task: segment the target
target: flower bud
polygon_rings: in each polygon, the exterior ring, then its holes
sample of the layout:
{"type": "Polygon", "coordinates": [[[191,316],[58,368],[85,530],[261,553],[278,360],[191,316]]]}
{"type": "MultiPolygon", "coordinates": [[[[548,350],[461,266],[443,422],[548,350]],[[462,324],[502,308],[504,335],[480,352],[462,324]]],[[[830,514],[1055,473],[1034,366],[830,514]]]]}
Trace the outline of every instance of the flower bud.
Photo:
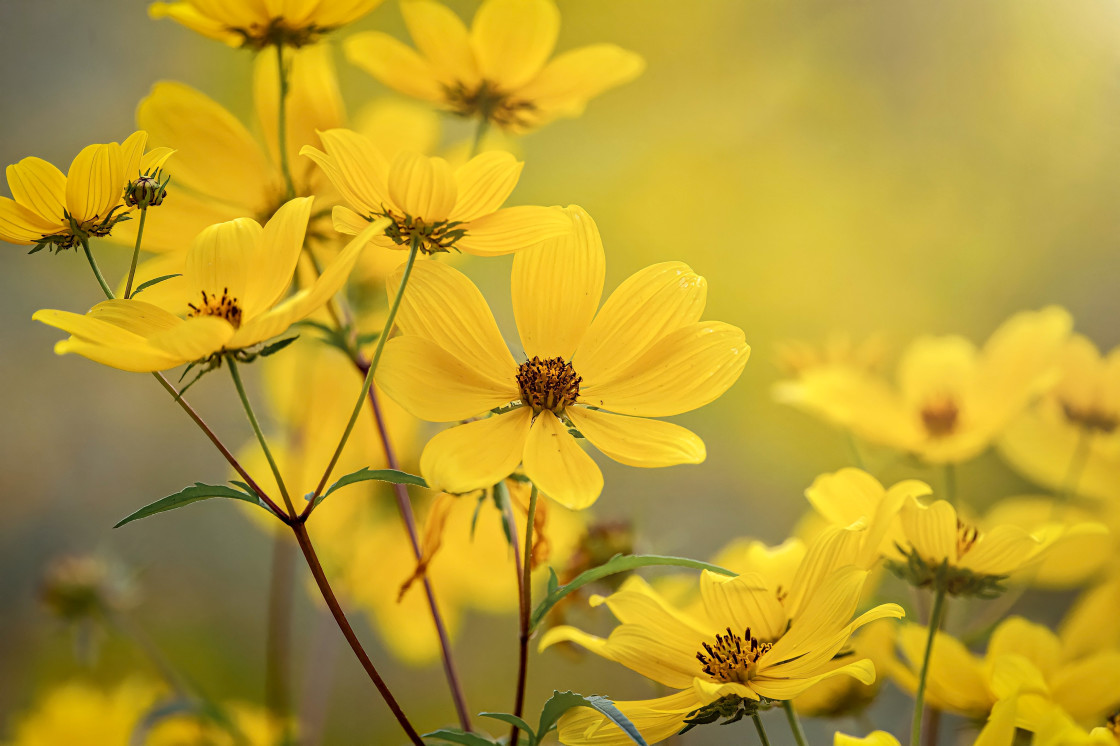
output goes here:
{"type": "Polygon", "coordinates": [[[166,187],[170,179],[169,176],[161,182],[159,172],[149,175],[142,175],[128,184],[125,191],[124,200],[126,205],[144,208],[158,206],[162,203],[166,195],[166,187]]]}

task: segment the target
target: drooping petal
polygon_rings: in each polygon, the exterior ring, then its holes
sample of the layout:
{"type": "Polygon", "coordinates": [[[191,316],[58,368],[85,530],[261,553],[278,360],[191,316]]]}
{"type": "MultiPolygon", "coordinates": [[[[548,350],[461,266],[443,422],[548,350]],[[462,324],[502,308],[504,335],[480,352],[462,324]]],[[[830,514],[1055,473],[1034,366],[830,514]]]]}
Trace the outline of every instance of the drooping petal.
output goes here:
{"type": "Polygon", "coordinates": [[[438,157],[431,158],[415,152],[403,151],[396,156],[389,170],[388,186],[389,194],[397,208],[409,216],[420,219],[429,224],[440,222],[448,218],[457,200],[457,188],[452,170],[447,161],[438,157]]]}
{"type": "Polygon", "coordinates": [[[248,274],[242,304],[244,317],[247,321],[276,304],[288,290],[301,254],[314,197],[292,199],[280,207],[264,226],[259,238],[253,246],[247,258],[253,270],[248,274]]]}
{"type": "Polygon", "coordinates": [[[385,33],[370,31],[353,35],[343,42],[343,49],[347,60],[382,83],[403,94],[436,103],[443,102],[444,93],[439,79],[426,60],[413,49],[385,33]]]}
{"type": "Polygon", "coordinates": [[[1111,714],[1120,703],[1120,651],[1103,650],[1081,659],[1067,663],[1049,680],[1052,697],[1071,716],[1080,721],[1098,719],[1111,714]]]}
{"type": "Polygon", "coordinates": [[[479,75],[473,52],[470,46],[467,29],[458,16],[443,4],[426,0],[411,0],[401,3],[401,11],[410,34],[419,51],[426,59],[432,72],[442,83],[449,84],[460,82],[471,87],[479,81],[479,75]]]}
{"type": "Polygon", "coordinates": [[[769,678],[764,674],[751,681],[751,686],[762,696],[778,700],[788,700],[793,699],[821,681],[838,676],[845,675],[855,679],[865,685],[872,685],[876,678],[875,666],[870,659],[862,659],[817,675],[800,678],[769,678]]]}
{"type": "Polygon", "coordinates": [[[66,208],[66,176],[54,166],[46,161],[36,157],[27,157],[15,164],[9,165],[6,170],[7,180],[15,201],[32,212],[49,225],[54,223],[56,228],[65,224],[64,212],[66,208]]]}
{"type": "Polygon", "coordinates": [[[350,235],[356,235],[368,225],[369,221],[364,217],[347,207],[342,205],[335,205],[332,211],[332,223],[335,230],[340,233],[350,235]]]}
{"type": "MultiPolygon", "coordinates": [[[[588,383],[578,399],[581,403],[604,408],[617,413],[649,417],[673,416],[702,406],[721,396],[739,377],[747,361],[750,350],[740,329],[721,322],[698,322],[678,329],[663,337],[638,358],[607,379],[592,379],[590,371],[584,376],[588,383]]],[[[582,373],[584,364],[578,361],[574,366],[582,373]]]]}
{"type": "Polygon", "coordinates": [[[0,197],[0,239],[16,244],[27,245],[35,244],[39,239],[47,235],[61,231],[62,226],[49,222],[37,213],[9,198],[0,197]]]}
{"type": "Polygon", "coordinates": [[[503,90],[517,89],[539,73],[555,46],[560,24],[559,12],[552,0],[486,0],[476,13],[471,27],[470,40],[482,77],[503,90]]]}
{"type": "Polygon", "coordinates": [[[152,335],[148,341],[153,348],[166,352],[184,362],[199,360],[221,350],[233,335],[233,327],[223,319],[212,316],[202,316],[188,319],[171,329],[152,335]]]}
{"type": "Polygon", "coordinates": [[[462,225],[468,233],[456,242],[456,248],[466,253],[482,256],[493,256],[507,254],[537,245],[548,239],[568,234],[572,229],[571,220],[557,208],[534,206],[506,207],[462,225]]]}
{"type": "Polygon", "coordinates": [[[449,428],[431,439],[422,452],[420,462],[421,473],[432,487],[455,493],[463,493],[492,486],[511,474],[521,462],[530,428],[531,410],[524,406],[507,413],[449,428]]]}
{"type": "Polygon", "coordinates": [[[540,123],[556,117],[572,117],[580,115],[590,99],[609,89],[633,80],[645,69],[645,60],[639,55],[612,44],[594,44],[563,53],[552,59],[537,76],[516,92],[518,98],[533,102],[534,108],[530,114],[541,119],[540,123]]]}
{"type": "Polygon", "coordinates": [[[1012,616],[1002,621],[993,632],[989,641],[986,654],[989,659],[1010,655],[1024,656],[1047,678],[1060,667],[1062,655],[1061,646],[1056,635],[1043,625],[1033,623],[1021,617],[1012,616]]]}
{"type": "Polygon", "coordinates": [[[540,413],[534,421],[524,450],[524,466],[527,477],[544,493],[566,507],[577,510],[588,507],[599,497],[603,486],[603,477],[598,467],[567,430],[563,423],[549,410],[540,413]]]}
{"type": "Polygon", "coordinates": [[[576,428],[597,448],[615,461],[635,467],[661,467],[689,463],[694,464],[704,462],[706,451],[703,441],[692,432],[678,425],[658,420],[631,417],[577,407],[569,407],[565,412],[576,428]]]}
{"type": "Polygon", "coordinates": [[[572,221],[573,229],[569,234],[550,239],[537,246],[518,252],[514,259],[511,287],[514,314],[524,350],[528,357],[538,356],[544,359],[557,357],[570,360],[591,323],[601,297],[605,272],[605,256],[598,230],[590,216],[578,206],[569,206],[563,211],[572,221]]]}
{"type": "Polygon", "coordinates": [[[153,19],[171,18],[187,28],[210,38],[221,41],[232,47],[239,47],[244,40],[241,35],[233,31],[225,24],[201,12],[192,6],[180,1],[172,2],[155,2],[148,6],[149,17],[153,19]]]}
{"type": "Polygon", "coordinates": [[[311,159],[322,169],[329,180],[351,206],[365,215],[380,213],[391,206],[387,185],[389,170],[388,163],[377,147],[366,137],[350,130],[336,129],[318,133],[326,152],[321,152],[310,146],[304,146],[299,153],[311,159]]]}
{"type": "MultiPolygon", "coordinates": [[[[681,730],[685,716],[702,705],[692,690],[688,689],[662,698],[640,701],[618,701],[614,703],[633,724],[650,744],[665,740],[681,730]]],[[[633,740],[617,726],[597,711],[583,707],[577,707],[566,712],[559,721],[559,738],[562,743],[572,746],[631,746],[633,740]]]]}
{"type": "Polygon", "coordinates": [[[524,165],[507,152],[490,150],[475,157],[455,171],[458,198],[451,214],[452,219],[458,221],[470,221],[494,212],[503,204],[515,187],[524,165]]]}
{"type": "Polygon", "coordinates": [[[703,277],[696,274],[685,264],[678,262],[667,262],[650,266],[630,276],[610,295],[595,318],[575,353],[573,360],[587,381],[603,381],[619,372],[656,342],[680,327],[699,321],[706,302],[707,284],[703,277]]]}
{"type": "Polygon", "coordinates": [[[1020,527],[1004,525],[995,527],[982,535],[979,541],[958,560],[957,565],[971,570],[977,574],[998,575],[1006,575],[1022,567],[1041,547],[1041,542],[1020,527]]]}
{"type": "Polygon", "coordinates": [[[907,539],[922,558],[928,562],[939,563],[946,558],[952,566],[957,564],[957,513],[947,501],[938,500],[927,506],[916,500],[911,500],[902,509],[900,516],[904,533],[907,539]]]}

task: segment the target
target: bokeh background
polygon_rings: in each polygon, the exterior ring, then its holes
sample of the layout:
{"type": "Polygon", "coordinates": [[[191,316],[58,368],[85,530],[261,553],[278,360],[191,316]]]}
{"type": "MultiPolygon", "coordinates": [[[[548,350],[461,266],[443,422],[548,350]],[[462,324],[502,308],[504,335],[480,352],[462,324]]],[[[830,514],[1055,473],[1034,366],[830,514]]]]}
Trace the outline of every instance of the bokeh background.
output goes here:
{"type": "MultiPolygon", "coordinates": [[[[647,263],[684,259],[710,282],[708,317],[741,325],[754,352],[741,381],[720,401],[678,420],[703,435],[710,455],[705,465],[646,472],[603,462],[608,487],[593,512],[599,517],[632,519],[647,550],[705,558],[735,536],[781,541],[807,506],[801,492],[817,474],[849,463],[843,439],[824,425],[772,401],[778,342],[790,338],[822,340],[832,333],[882,334],[895,352],[916,334],[959,332],[980,342],[1010,313],[1058,302],[1073,313],[1078,329],[1107,349],[1117,344],[1120,163],[1120,5],[1110,0],[938,0],[768,0],[686,3],[651,0],[562,0],[561,50],[607,40],[643,54],[649,67],[637,81],[593,100],[583,118],[550,124],[519,143],[527,166],[511,204],[582,204],[598,222],[608,254],[608,289],[647,263]]],[[[0,740],[14,717],[51,685],[79,674],[104,682],[149,665],[127,643],[109,636],[91,668],[76,661],[70,632],[46,613],[37,597],[42,569],[58,554],[97,552],[135,571],[142,598],[132,615],[169,657],[216,697],[260,701],[263,692],[264,620],[271,541],[229,505],[210,503],[114,531],[110,526],[133,509],[191,482],[226,479],[225,464],[151,380],[51,353],[59,333],[29,320],[39,307],[84,310],[99,299],[81,254],[34,254],[6,245],[0,261],[0,740]]],[[[185,80],[251,122],[250,53],[226,48],[167,21],[149,21],[142,0],[4,0],[0,5],[0,162],[37,154],[63,168],[86,143],[120,140],[133,130],[135,105],[158,79],[185,80]]],[[[396,743],[398,732],[355,662],[306,594],[299,593],[295,666],[335,645],[326,743],[396,743]]],[[[455,645],[474,710],[508,710],[515,658],[515,617],[474,614],[455,645]]],[[[555,687],[638,699],[655,694],[644,680],[604,661],[547,655],[532,658],[529,712],[555,687]]],[[[438,665],[415,670],[393,662],[358,616],[360,631],[408,711],[423,723],[451,722],[438,665]]],[[[224,376],[199,383],[191,398],[227,441],[250,438],[224,376]]],[[[1026,488],[992,454],[962,469],[960,486],[977,505],[1026,488]]],[[[465,266],[484,287],[509,330],[508,257],[465,266]]],[[[336,54],[350,109],[386,91],[336,54]]],[[[350,30],[381,29],[407,40],[396,1],[389,0],[350,30]]],[[[914,465],[882,460],[880,476],[923,475],[914,465]]],[[[121,271],[126,253],[106,246],[96,249],[106,265],[121,271]]],[[[694,734],[693,744],[749,736],[721,731],[694,734]]],[[[465,124],[447,119],[445,141],[466,137],[465,124]]],[[[880,713],[887,724],[906,717],[887,701],[880,713]]],[[[478,3],[450,3],[466,18],[478,3]]]]}

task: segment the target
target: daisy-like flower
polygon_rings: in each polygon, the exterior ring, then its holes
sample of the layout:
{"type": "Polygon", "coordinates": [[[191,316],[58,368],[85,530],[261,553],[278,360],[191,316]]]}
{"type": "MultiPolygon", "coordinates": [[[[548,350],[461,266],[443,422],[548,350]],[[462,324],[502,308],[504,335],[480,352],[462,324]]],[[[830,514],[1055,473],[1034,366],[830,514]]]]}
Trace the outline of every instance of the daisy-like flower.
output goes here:
{"type": "Polygon", "coordinates": [[[155,19],[169,17],[186,27],[210,38],[222,41],[231,46],[261,49],[270,45],[300,47],[317,41],[325,34],[359,19],[380,4],[381,0],[270,0],[266,2],[234,0],[172,0],[168,2],[156,2],[149,6],[149,15],[155,19]]]}
{"type": "Polygon", "coordinates": [[[57,354],[76,353],[100,363],[127,371],[146,372],[157,371],[253,347],[281,333],[322,306],[343,285],[370,235],[384,228],[385,222],[370,225],[364,234],[351,242],[312,285],[284,299],[298,262],[311,209],[312,198],[297,198],[282,206],[264,227],[245,217],[210,227],[197,236],[186,257],[184,281],[194,289],[194,300],[184,308],[170,310],[140,300],[110,300],[97,304],[85,315],[56,310],[39,310],[32,318],[72,334],[54,347],[57,354]]]}
{"type": "Polygon", "coordinates": [[[1068,336],[1072,322],[1066,310],[1051,306],[1040,311],[1018,313],[1002,325],[979,351],[972,342],[959,336],[923,337],[912,343],[898,364],[897,389],[879,377],[850,366],[827,365],[804,371],[797,380],[782,383],[775,390],[778,399],[820,416],[866,440],[916,455],[928,463],[959,463],[979,455],[1028,404],[1056,381],[1058,355],[1068,336]]]}
{"type": "Polygon", "coordinates": [[[481,119],[507,130],[521,132],[541,126],[556,118],[579,116],[589,100],[608,89],[630,81],[641,73],[646,65],[640,56],[612,44],[595,44],[561,54],[549,62],[559,32],[560,14],[553,0],[485,0],[476,13],[470,31],[451,9],[429,0],[407,0],[400,5],[406,24],[419,52],[381,32],[356,33],[343,43],[347,59],[386,85],[402,93],[433,102],[465,117],[481,119]]]}
{"type": "Polygon", "coordinates": [[[95,144],[85,147],[74,159],[66,175],[53,165],[37,157],[28,157],[6,168],[7,181],[14,199],[0,197],[0,239],[21,245],[52,246],[56,251],[75,247],[94,237],[106,237],[121,218],[125,189],[131,180],[160,168],[173,151],[163,147],[146,153],[147,132],[137,130],[122,143],[95,144]]]}
{"type": "MultiPolygon", "coordinates": [[[[850,676],[868,685],[875,680],[875,667],[868,659],[848,661],[838,667],[833,658],[845,648],[853,631],[878,619],[903,617],[902,608],[895,604],[882,604],[854,618],[867,572],[840,563],[850,550],[854,533],[832,528],[810,547],[791,586],[775,586],[767,576],[753,571],[730,579],[704,571],[700,579],[701,607],[690,613],[675,608],[639,578],[630,578],[618,593],[592,599],[592,605],[605,604],[620,623],[605,640],[572,627],[556,627],[541,637],[541,649],[559,642],[573,642],[678,692],[656,700],[615,703],[652,744],[680,731],[688,714],[727,697],[756,702],[792,700],[819,682],[836,676],[850,676]]],[[[560,740],[566,744],[627,744],[627,736],[596,712],[581,708],[566,714],[560,721],[560,740]]]]}
{"type": "Polygon", "coordinates": [[[495,415],[446,430],[430,440],[421,456],[421,471],[430,484],[451,492],[462,493],[494,485],[523,463],[527,477],[548,495],[570,508],[585,508],[597,499],[604,483],[601,472],[570,432],[571,427],[611,459],[633,466],[654,467],[703,461],[705,446],[696,435],[677,425],[649,418],[675,415],[703,406],[721,395],[741,374],[750,350],[740,329],[721,322],[701,322],[707,283],[678,261],[655,265],[630,277],[609,298],[596,316],[603,283],[605,262],[601,240],[592,219],[577,206],[558,213],[576,227],[574,233],[516,255],[512,280],[513,307],[526,359],[519,364],[510,353],[480,292],[464,275],[440,262],[418,263],[401,304],[398,323],[403,335],[388,342],[377,375],[378,383],[407,410],[424,420],[443,422],[465,420],[499,409],[495,415]]]}
{"type": "Polygon", "coordinates": [[[326,152],[307,146],[300,151],[318,164],[353,209],[338,205],[334,211],[334,224],[337,231],[355,235],[371,220],[390,218],[392,223],[376,244],[385,248],[407,249],[414,240],[422,253],[431,254],[456,250],[483,256],[511,253],[571,231],[571,222],[557,209],[536,206],[500,207],[517,184],[523,164],[506,152],[482,153],[454,171],[445,159],[402,150],[390,164],[371,140],[353,131],[338,129],[319,133],[326,152]]]}

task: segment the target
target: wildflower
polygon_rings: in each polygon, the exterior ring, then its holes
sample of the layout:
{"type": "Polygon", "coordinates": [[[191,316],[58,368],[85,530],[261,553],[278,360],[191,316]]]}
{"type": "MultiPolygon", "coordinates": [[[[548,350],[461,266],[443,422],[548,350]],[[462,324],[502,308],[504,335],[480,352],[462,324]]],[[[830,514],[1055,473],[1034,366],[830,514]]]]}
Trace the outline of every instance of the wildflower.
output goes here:
{"type": "Polygon", "coordinates": [[[980,454],[1031,401],[1055,382],[1057,356],[1069,335],[1071,316],[1061,308],[1049,307],[1040,311],[1019,313],[1003,324],[980,350],[962,336],[922,337],[912,343],[899,362],[897,390],[879,377],[850,366],[823,366],[805,371],[797,380],[783,383],[775,390],[779,399],[824,418],[866,440],[913,454],[930,463],[959,463],[980,454]]]}
{"type": "Polygon", "coordinates": [[[706,296],[706,282],[683,263],[671,262],[651,266],[627,279],[596,314],[605,272],[602,244],[592,219],[578,206],[558,213],[575,226],[575,233],[519,254],[514,263],[512,287],[514,313],[527,359],[519,365],[510,353],[480,292],[465,276],[447,265],[430,261],[416,265],[397,320],[403,335],[388,342],[377,375],[378,383],[409,412],[428,421],[460,421],[496,410],[493,416],[448,429],[434,437],[423,450],[420,466],[429,483],[451,492],[462,493],[496,484],[523,463],[526,476],[546,494],[570,508],[582,509],[596,500],[603,486],[602,474],[569,430],[574,429],[606,455],[629,466],[650,467],[702,462],[705,446],[696,435],[677,425],[647,418],[675,415],[701,406],[720,396],[740,375],[750,351],[740,329],[721,322],[699,322],[706,296]]]}
{"type": "Polygon", "coordinates": [[[264,3],[258,2],[225,2],[210,0],[171,0],[167,2],[156,2],[149,6],[149,15],[155,19],[169,17],[186,27],[210,38],[222,41],[231,46],[261,49],[270,45],[300,47],[317,41],[325,34],[359,19],[380,4],[380,0],[281,0],[264,3]]]}
{"type": "Polygon", "coordinates": [[[176,366],[250,348],[280,334],[322,306],[344,284],[370,233],[383,229],[383,224],[370,225],[366,234],[351,242],[314,284],[284,300],[301,252],[313,198],[298,198],[284,205],[263,228],[253,220],[242,218],[208,228],[196,238],[186,258],[184,282],[194,289],[194,300],[176,313],[145,301],[116,299],[102,302],[84,315],[55,310],[39,310],[32,318],[70,333],[71,337],[56,344],[56,353],[77,353],[102,364],[128,371],[145,372],[170,369],[176,366]]]}
{"type": "Polygon", "coordinates": [[[425,255],[455,250],[483,256],[511,253],[571,231],[571,222],[556,209],[534,206],[499,208],[516,186],[523,165],[506,152],[488,152],[475,157],[454,171],[445,159],[407,151],[398,153],[391,165],[369,139],[352,131],[338,129],[319,133],[326,152],[307,146],[300,151],[320,166],[351,207],[335,207],[334,222],[337,231],[354,235],[370,221],[389,217],[393,222],[376,244],[386,248],[407,249],[414,240],[425,255]]]}
{"type": "Polygon", "coordinates": [[[74,159],[66,175],[51,164],[37,157],[28,157],[6,168],[7,180],[14,199],[0,197],[0,238],[11,243],[36,246],[36,251],[50,245],[56,252],[86,243],[91,237],[106,237],[123,217],[125,187],[135,178],[158,169],[173,152],[165,147],[144,153],[148,137],[145,131],[137,131],[121,143],[96,144],[85,147],[74,159]]]}
{"type": "Polygon", "coordinates": [[[556,43],[561,18],[553,0],[486,0],[477,11],[470,32],[450,8],[428,0],[411,0],[400,4],[405,21],[419,53],[381,31],[355,34],[343,43],[348,60],[385,84],[404,94],[436,103],[463,117],[474,118],[517,133],[533,129],[559,117],[579,117],[590,98],[637,77],[646,65],[640,56],[611,44],[596,44],[567,52],[546,63],[556,43]]]}

